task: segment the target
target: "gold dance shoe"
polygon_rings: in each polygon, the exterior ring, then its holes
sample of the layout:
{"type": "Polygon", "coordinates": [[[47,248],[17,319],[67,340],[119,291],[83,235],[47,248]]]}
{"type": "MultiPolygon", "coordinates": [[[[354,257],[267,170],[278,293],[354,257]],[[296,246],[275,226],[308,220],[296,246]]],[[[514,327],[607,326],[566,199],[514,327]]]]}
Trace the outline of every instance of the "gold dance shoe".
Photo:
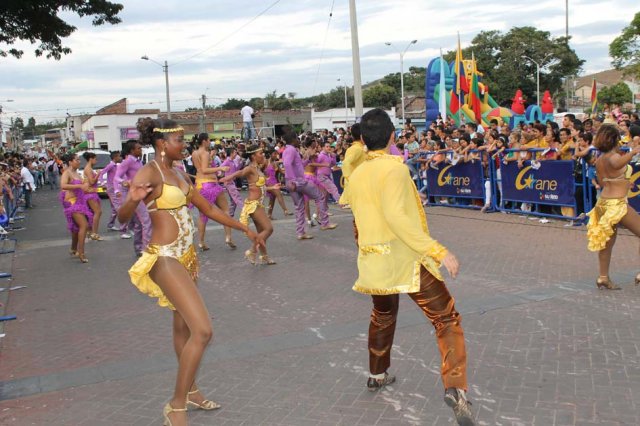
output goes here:
{"type": "Polygon", "coordinates": [[[596,282],[598,290],[599,289],[616,290],[620,290],[621,288],[613,283],[608,276],[599,276],[596,282]]]}
{"type": "MultiPolygon", "coordinates": [[[[219,409],[221,406],[215,402],[210,400],[205,399],[199,404],[189,399],[187,399],[187,406],[189,406],[194,407],[194,408],[203,410],[208,411],[219,409]]],[[[188,392],[188,396],[199,392],[198,388],[196,390],[188,392]]]]}
{"type": "Polygon", "coordinates": [[[163,425],[166,426],[172,426],[172,423],[168,416],[173,412],[186,412],[187,408],[176,409],[171,406],[170,403],[167,403],[164,408],[163,411],[164,422],[163,425]]]}

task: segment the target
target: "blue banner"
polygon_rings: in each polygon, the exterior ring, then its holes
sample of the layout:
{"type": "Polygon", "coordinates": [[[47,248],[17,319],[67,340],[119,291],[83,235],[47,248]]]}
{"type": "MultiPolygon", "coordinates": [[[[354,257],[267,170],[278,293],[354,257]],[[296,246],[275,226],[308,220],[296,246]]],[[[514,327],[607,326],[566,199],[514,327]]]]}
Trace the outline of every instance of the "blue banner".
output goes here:
{"type": "Polygon", "coordinates": [[[481,161],[478,160],[474,162],[461,162],[455,165],[440,163],[438,170],[431,167],[427,167],[427,192],[429,196],[437,196],[467,198],[484,198],[484,176],[481,161]]]}
{"type": "Polygon", "coordinates": [[[640,163],[630,163],[633,169],[632,175],[630,179],[630,187],[628,195],[629,204],[636,212],[640,211],[640,163]]]}
{"type": "Polygon", "coordinates": [[[516,161],[505,164],[501,164],[502,196],[505,201],[514,201],[541,204],[560,205],[571,206],[575,204],[575,188],[573,172],[573,161],[544,161],[537,163],[541,166],[537,170],[532,167],[530,162],[525,162],[523,167],[519,168],[516,161]]]}

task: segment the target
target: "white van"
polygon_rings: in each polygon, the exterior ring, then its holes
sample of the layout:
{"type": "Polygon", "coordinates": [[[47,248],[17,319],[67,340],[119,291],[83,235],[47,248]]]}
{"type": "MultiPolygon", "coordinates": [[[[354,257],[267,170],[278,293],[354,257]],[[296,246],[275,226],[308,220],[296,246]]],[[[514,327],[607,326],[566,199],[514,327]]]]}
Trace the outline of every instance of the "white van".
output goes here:
{"type": "Polygon", "coordinates": [[[142,147],[142,164],[144,165],[148,163],[153,160],[154,160],[155,156],[155,149],[152,147],[142,147]]]}

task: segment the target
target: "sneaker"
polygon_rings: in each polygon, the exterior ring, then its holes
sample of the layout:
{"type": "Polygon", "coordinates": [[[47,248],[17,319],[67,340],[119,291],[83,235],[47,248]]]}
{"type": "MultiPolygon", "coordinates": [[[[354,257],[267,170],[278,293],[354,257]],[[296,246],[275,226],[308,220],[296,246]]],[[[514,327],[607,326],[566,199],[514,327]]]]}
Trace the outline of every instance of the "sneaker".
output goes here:
{"type": "Polygon", "coordinates": [[[110,231],[116,231],[118,230],[115,226],[111,225],[112,226],[107,226],[107,230],[110,231]]]}
{"type": "Polygon", "coordinates": [[[131,234],[127,233],[122,233],[120,236],[121,239],[130,239],[132,238],[131,234]]]}
{"type": "Polygon", "coordinates": [[[384,374],[384,378],[380,379],[374,378],[370,376],[367,382],[367,387],[370,392],[374,392],[381,389],[387,385],[394,383],[396,379],[396,377],[385,372],[384,374]]]}
{"type": "Polygon", "coordinates": [[[445,390],[444,400],[447,405],[453,409],[458,425],[463,426],[474,426],[475,424],[470,408],[471,404],[466,398],[465,391],[455,388],[449,388],[445,390]]]}

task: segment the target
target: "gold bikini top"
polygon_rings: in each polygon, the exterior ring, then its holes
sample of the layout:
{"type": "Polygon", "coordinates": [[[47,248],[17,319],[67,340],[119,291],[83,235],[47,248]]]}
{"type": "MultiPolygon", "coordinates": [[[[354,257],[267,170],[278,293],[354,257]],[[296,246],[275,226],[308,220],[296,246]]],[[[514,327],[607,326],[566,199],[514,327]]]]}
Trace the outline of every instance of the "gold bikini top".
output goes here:
{"type": "Polygon", "coordinates": [[[153,162],[158,169],[161,175],[163,184],[162,191],[159,197],[146,204],[149,212],[160,210],[173,210],[188,205],[191,198],[192,187],[189,183],[189,189],[186,195],[181,188],[175,185],[167,184],[165,181],[165,177],[155,159],[153,162]],[[150,208],[150,205],[155,202],[156,208],[150,208]]]}
{"type": "Polygon", "coordinates": [[[624,172],[622,174],[617,177],[611,178],[607,178],[603,177],[601,181],[607,182],[623,180],[629,180],[633,172],[633,169],[631,165],[627,165],[624,172]]]}

